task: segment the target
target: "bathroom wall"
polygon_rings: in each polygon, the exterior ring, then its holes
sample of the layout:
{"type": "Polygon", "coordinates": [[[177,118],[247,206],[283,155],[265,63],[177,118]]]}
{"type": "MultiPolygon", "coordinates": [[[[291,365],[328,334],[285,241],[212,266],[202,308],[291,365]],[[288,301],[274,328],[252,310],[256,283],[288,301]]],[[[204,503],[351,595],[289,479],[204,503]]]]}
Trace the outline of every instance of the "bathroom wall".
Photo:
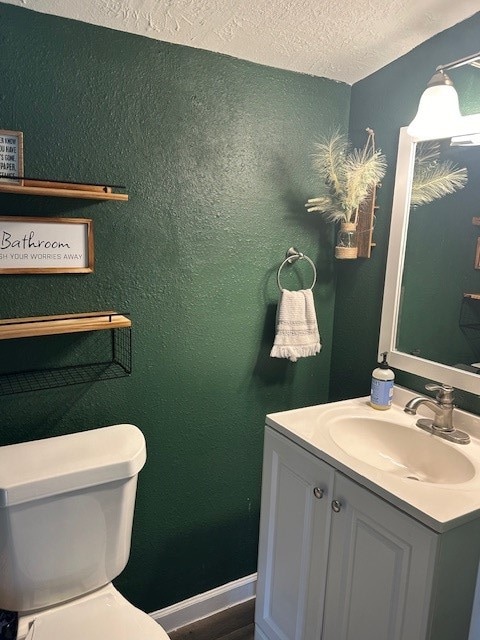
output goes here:
{"type": "MultiPolygon", "coordinates": [[[[389,168],[378,197],[378,210],[374,234],[375,247],[370,260],[358,260],[351,263],[336,261],[336,271],[338,276],[334,325],[334,344],[332,362],[330,396],[332,400],[369,394],[370,376],[377,360],[377,350],[395,170],[399,128],[408,124],[414,118],[420,96],[436,67],[478,51],[478,39],[480,31],[480,12],[471,18],[443,32],[352,87],[350,125],[350,135],[358,145],[364,137],[364,128],[366,124],[375,130],[377,144],[387,156],[389,168]]],[[[460,69],[450,72],[459,94],[462,112],[466,115],[480,111],[480,72],[466,74],[460,69]]],[[[478,396],[457,392],[457,404],[476,413],[480,413],[480,400],[478,396]]],[[[399,372],[397,378],[398,383],[423,392],[425,380],[399,372]]],[[[436,289],[449,287],[449,279],[433,276],[431,286],[436,289]]],[[[470,210],[470,217],[479,215],[479,210],[470,210]]],[[[472,236],[478,235],[472,226],[472,236]]],[[[430,330],[435,334],[436,329],[433,325],[430,330]]]]}
{"type": "MultiPolygon", "coordinates": [[[[331,228],[305,213],[304,202],[319,191],[310,161],[314,141],[336,127],[348,125],[350,89],[346,84],[268,68],[199,50],[164,43],[0,4],[0,127],[25,132],[25,171],[27,176],[127,185],[129,203],[106,203],[0,194],[1,215],[85,217],[94,219],[96,266],[92,275],[1,275],[0,306],[2,318],[114,309],[130,314],[133,324],[133,374],[127,378],[2,397],[0,445],[127,421],[138,425],[147,437],[148,461],[140,476],[131,560],[116,585],[136,604],[149,612],[256,571],[256,561],[263,426],[265,413],[327,401],[329,384],[334,300],[334,279],[331,228]],[[277,301],[276,268],[292,244],[314,259],[319,273],[315,296],[323,346],[320,356],[293,363],[269,359],[277,301]]],[[[50,338],[14,341],[0,358],[3,372],[34,362],[43,353],[49,364],[75,356],[88,338],[81,335],[66,341],[50,338]]],[[[309,286],[311,275],[306,262],[285,273],[284,287],[309,286]]]]}

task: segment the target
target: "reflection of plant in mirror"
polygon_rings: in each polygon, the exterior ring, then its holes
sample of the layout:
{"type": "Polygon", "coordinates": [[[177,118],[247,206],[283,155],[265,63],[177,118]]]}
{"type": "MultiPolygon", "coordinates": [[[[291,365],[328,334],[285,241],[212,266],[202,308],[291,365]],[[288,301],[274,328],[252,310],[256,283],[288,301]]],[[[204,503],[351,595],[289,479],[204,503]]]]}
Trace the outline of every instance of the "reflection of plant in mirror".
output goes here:
{"type": "Polygon", "coordinates": [[[367,129],[368,137],[364,149],[352,149],[346,136],[337,131],[316,145],[316,152],[314,156],[314,165],[329,190],[329,194],[315,198],[309,199],[305,206],[308,212],[319,212],[324,215],[329,222],[357,222],[359,207],[368,196],[371,190],[378,184],[385,174],[387,165],[385,157],[380,150],[375,150],[374,139],[374,133],[371,129],[367,129]]]}
{"type": "Polygon", "coordinates": [[[450,160],[440,160],[440,141],[430,141],[418,143],[415,159],[414,174],[412,183],[411,206],[416,207],[430,203],[447,195],[454,193],[465,186],[468,180],[468,173],[466,167],[460,168],[450,160]]]}

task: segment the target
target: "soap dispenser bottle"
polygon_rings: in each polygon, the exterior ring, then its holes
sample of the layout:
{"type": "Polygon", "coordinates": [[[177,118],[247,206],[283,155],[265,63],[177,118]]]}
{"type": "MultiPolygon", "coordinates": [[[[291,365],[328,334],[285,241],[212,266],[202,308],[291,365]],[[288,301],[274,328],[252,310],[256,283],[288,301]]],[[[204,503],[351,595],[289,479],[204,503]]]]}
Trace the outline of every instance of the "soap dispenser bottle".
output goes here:
{"type": "Polygon", "coordinates": [[[393,397],[394,373],[389,367],[387,360],[387,351],[381,354],[383,359],[377,368],[373,370],[371,384],[371,395],[370,404],[374,409],[381,410],[388,410],[391,406],[393,397]]]}

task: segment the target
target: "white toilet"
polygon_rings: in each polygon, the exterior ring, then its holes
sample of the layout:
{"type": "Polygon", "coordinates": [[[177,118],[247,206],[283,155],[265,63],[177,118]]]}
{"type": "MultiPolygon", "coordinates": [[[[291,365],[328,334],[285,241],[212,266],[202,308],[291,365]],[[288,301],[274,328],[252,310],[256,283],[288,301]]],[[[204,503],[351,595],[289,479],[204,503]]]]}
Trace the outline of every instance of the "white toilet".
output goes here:
{"type": "Polygon", "coordinates": [[[89,431],[8,446],[0,447],[0,609],[18,612],[18,640],[168,640],[167,634],[152,618],[129,603],[110,582],[123,571],[129,556],[137,477],[146,460],[145,440],[139,429],[132,425],[122,424],[89,431]]]}

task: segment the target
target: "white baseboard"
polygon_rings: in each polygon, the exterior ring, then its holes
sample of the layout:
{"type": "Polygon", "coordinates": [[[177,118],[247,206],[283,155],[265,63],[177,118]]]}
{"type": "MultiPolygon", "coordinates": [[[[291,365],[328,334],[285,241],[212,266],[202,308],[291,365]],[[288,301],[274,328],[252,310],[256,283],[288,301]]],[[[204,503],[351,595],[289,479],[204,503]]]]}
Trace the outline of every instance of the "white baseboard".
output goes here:
{"type": "Polygon", "coordinates": [[[254,640],[269,640],[267,637],[261,630],[257,624],[255,624],[254,635],[254,640]]]}
{"type": "Polygon", "coordinates": [[[257,574],[255,573],[206,592],[152,613],[151,617],[163,627],[167,633],[179,628],[197,621],[255,597],[257,574]]]}

